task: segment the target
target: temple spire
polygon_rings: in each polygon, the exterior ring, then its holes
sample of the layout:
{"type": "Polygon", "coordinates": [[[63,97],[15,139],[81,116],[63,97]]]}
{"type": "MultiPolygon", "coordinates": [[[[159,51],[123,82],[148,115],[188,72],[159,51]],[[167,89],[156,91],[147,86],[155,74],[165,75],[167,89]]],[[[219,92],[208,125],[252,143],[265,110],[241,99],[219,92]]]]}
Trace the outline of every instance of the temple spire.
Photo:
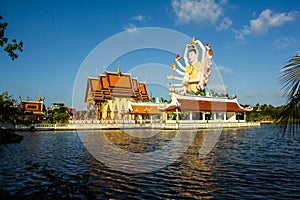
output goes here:
{"type": "Polygon", "coordinates": [[[121,74],[120,67],[120,61],[118,61],[118,67],[117,72],[119,76],[121,74]]]}
{"type": "Polygon", "coordinates": [[[195,42],[195,37],[193,35],[192,39],[191,44],[194,44],[195,42]]]}

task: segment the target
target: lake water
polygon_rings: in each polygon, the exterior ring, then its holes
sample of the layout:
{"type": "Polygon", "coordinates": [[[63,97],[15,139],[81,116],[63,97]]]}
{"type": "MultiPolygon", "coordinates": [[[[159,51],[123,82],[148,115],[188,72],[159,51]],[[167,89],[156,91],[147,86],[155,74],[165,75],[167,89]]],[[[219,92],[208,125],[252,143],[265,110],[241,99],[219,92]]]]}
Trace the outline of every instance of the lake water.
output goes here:
{"type": "MultiPolygon", "coordinates": [[[[119,170],[99,161],[92,156],[83,144],[77,132],[21,132],[25,139],[19,144],[12,144],[0,145],[0,188],[13,197],[23,199],[49,199],[58,198],[81,199],[197,199],[281,199],[300,198],[300,138],[290,139],[281,137],[275,133],[272,125],[263,125],[259,128],[224,129],[215,146],[206,157],[199,158],[199,150],[203,144],[204,138],[208,131],[196,131],[192,142],[188,147],[177,159],[162,168],[144,173],[128,173],[124,170],[119,170]]],[[[131,136],[119,130],[103,131],[95,131],[91,132],[95,137],[106,136],[119,148],[129,152],[142,153],[152,152],[161,149],[175,138],[176,131],[167,131],[147,130],[140,129],[135,131],[136,136],[131,136]],[[136,137],[145,131],[150,135],[146,138],[136,137]]],[[[175,155],[171,153],[152,160],[152,165],[166,159],[166,155],[175,155]]],[[[121,160],[114,163],[126,169],[127,165],[132,165],[121,160]]],[[[117,156],[111,153],[111,157],[117,156]]]]}

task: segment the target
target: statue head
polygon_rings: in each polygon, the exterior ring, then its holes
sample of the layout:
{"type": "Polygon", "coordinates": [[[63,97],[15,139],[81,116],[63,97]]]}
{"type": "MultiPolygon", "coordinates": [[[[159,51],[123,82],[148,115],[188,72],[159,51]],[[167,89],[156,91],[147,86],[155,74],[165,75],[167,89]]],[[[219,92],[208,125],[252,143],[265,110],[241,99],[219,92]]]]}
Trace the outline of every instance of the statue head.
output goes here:
{"type": "Polygon", "coordinates": [[[193,44],[194,45],[190,45],[189,54],[189,60],[191,64],[192,64],[198,61],[198,51],[195,45],[193,44]]]}

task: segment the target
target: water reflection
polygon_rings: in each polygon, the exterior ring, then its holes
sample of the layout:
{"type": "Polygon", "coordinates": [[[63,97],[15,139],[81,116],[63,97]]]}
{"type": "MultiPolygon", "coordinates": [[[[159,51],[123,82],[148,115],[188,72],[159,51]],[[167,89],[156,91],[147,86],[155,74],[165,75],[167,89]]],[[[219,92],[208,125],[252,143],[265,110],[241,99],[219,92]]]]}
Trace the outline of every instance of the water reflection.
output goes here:
{"type": "MultiPolygon", "coordinates": [[[[147,199],[151,198],[162,199],[209,199],[213,198],[220,199],[239,199],[244,198],[267,199],[300,198],[298,190],[300,186],[300,152],[299,140],[286,140],[272,133],[272,126],[263,126],[259,129],[225,129],[215,146],[205,158],[199,159],[199,150],[203,145],[208,132],[202,131],[196,132],[194,139],[185,152],[171,164],[148,173],[131,174],[106,165],[98,161],[86,150],[76,132],[23,132],[24,140],[19,144],[0,145],[1,156],[0,161],[0,188],[5,190],[15,197],[29,199],[34,197],[38,199],[66,197],[72,198],[105,199],[147,199]]],[[[102,133],[96,131],[91,134],[104,135],[117,146],[125,151],[146,153],[158,150],[162,148],[176,137],[175,131],[163,131],[148,138],[130,136],[119,131],[113,131],[102,133]]],[[[122,166],[129,164],[123,161],[114,160],[118,165],[122,166]]],[[[187,135],[183,134],[180,141],[185,141],[187,135]]]]}
{"type": "MultiPolygon", "coordinates": [[[[132,137],[122,130],[117,131],[103,130],[104,131],[82,132],[78,132],[79,137],[87,149],[91,154],[95,158],[106,165],[118,170],[128,173],[145,173],[154,171],[164,167],[170,164],[182,155],[189,147],[192,143],[196,134],[196,131],[161,131],[153,137],[142,138],[132,137]]],[[[137,130],[137,132],[142,131],[144,130],[137,130]]]]}

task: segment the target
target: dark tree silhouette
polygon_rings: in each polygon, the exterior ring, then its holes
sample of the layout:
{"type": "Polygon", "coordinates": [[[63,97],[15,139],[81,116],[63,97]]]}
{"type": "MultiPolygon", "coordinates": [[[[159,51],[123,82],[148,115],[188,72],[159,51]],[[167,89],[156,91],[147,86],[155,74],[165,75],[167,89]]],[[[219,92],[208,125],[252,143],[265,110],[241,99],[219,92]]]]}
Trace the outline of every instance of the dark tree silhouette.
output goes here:
{"type": "Polygon", "coordinates": [[[288,133],[293,134],[300,133],[300,53],[297,53],[295,56],[291,57],[285,66],[281,68],[280,83],[281,81],[283,92],[284,90],[287,97],[287,101],[283,108],[282,112],[280,114],[277,127],[283,134],[288,133]]]}
{"type": "Polygon", "coordinates": [[[8,23],[6,22],[2,22],[3,17],[0,14],[0,52],[7,52],[8,54],[11,58],[13,60],[18,58],[18,56],[16,53],[16,51],[23,52],[23,41],[17,42],[17,40],[16,39],[12,39],[10,43],[9,40],[6,36],[5,38],[5,32],[8,25],[8,23]]]}

